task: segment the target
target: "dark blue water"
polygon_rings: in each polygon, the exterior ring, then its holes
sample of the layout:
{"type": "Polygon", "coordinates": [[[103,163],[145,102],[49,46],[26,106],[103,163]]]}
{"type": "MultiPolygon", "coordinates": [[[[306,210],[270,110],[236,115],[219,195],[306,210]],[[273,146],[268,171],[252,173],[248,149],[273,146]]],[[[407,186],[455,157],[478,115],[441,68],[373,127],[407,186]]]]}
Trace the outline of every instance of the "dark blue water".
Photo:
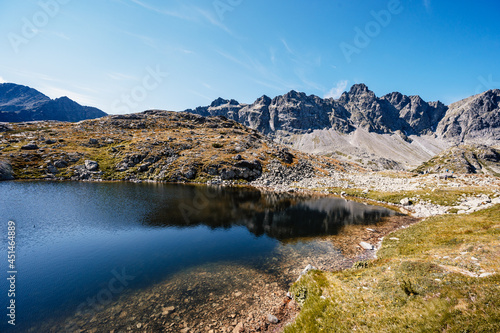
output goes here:
{"type": "Polygon", "coordinates": [[[270,255],[279,242],[291,239],[336,234],[344,225],[374,222],[391,213],[385,209],[367,206],[338,199],[310,199],[293,197],[288,195],[266,195],[254,190],[244,189],[173,185],[116,183],[38,182],[2,182],[0,186],[0,234],[2,238],[0,250],[0,298],[2,307],[0,331],[22,331],[45,320],[72,315],[77,309],[86,308],[95,296],[105,299],[119,293],[146,287],[162,281],[180,270],[212,262],[247,262],[258,263],[259,259],[270,255]],[[16,284],[16,330],[7,324],[7,225],[8,221],[16,222],[16,268],[18,272],[16,284]]]}

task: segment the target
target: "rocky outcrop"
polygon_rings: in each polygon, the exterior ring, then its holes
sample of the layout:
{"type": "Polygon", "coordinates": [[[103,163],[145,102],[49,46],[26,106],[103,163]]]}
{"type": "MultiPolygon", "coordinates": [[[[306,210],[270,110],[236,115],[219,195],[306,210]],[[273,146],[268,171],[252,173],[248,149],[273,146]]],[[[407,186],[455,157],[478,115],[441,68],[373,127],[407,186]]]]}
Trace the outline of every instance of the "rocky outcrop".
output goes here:
{"type": "Polygon", "coordinates": [[[293,91],[272,99],[264,95],[252,104],[240,104],[234,100],[217,99],[209,106],[186,111],[203,115],[220,115],[236,121],[271,137],[276,141],[302,151],[331,155],[342,160],[353,159],[372,169],[396,169],[413,168],[451,146],[462,143],[494,145],[500,143],[500,90],[491,90],[448,106],[440,102],[426,102],[419,96],[406,96],[396,91],[379,98],[365,84],[357,84],[341,95],[339,99],[325,98],[293,91]]]}
{"type": "Polygon", "coordinates": [[[76,122],[87,119],[93,119],[105,116],[107,114],[97,108],[82,106],[67,97],[63,97],[53,100],[36,90],[25,86],[9,83],[0,84],[0,122],[18,122],[29,121],[52,120],[76,122]]]}
{"type": "Polygon", "coordinates": [[[500,176],[500,151],[495,148],[482,145],[463,145],[453,147],[439,154],[415,169],[416,172],[423,173],[438,173],[449,174],[453,173],[470,174],[483,174],[500,176]]]}
{"type": "Polygon", "coordinates": [[[450,105],[447,113],[437,127],[436,134],[446,139],[456,142],[475,142],[485,144],[497,143],[500,139],[500,89],[494,89],[471,97],[450,105]]]}
{"type": "Polygon", "coordinates": [[[436,129],[437,125],[445,115],[448,109],[442,102],[433,102],[427,103],[419,96],[407,96],[398,92],[394,92],[384,96],[381,99],[389,102],[398,112],[400,118],[412,129],[411,133],[422,134],[432,134],[436,129]]]}
{"type": "Polygon", "coordinates": [[[208,117],[187,113],[150,110],[138,114],[110,116],[76,123],[43,122],[11,124],[14,131],[0,133],[0,152],[7,147],[10,154],[6,158],[12,166],[14,177],[21,179],[63,179],[96,181],[110,180],[178,182],[208,182],[216,184],[250,182],[261,178],[272,161],[272,170],[276,169],[283,175],[294,173],[290,178],[299,180],[316,172],[314,166],[319,167],[319,159],[295,151],[276,144],[268,137],[223,116],[208,117]],[[313,159],[308,168],[304,167],[305,160],[313,159]],[[78,153],[68,153],[68,145],[71,150],[78,149],[78,153]]]}
{"type": "Polygon", "coordinates": [[[344,92],[338,100],[330,98],[325,99],[293,90],[284,95],[271,99],[267,96],[263,96],[250,105],[240,104],[234,100],[217,99],[210,106],[187,110],[185,111],[205,116],[222,115],[265,134],[277,135],[300,134],[310,133],[315,130],[332,129],[341,133],[349,133],[358,128],[362,128],[371,132],[380,133],[392,133],[399,131],[408,134],[426,134],[434,131],[437,124],[446,113],[447,107],[439,102],[427,103],[418,96],[406,96],[399,93],[393,93],[379,98],[363,84],[355,84],[348,92],[344,92]]]}

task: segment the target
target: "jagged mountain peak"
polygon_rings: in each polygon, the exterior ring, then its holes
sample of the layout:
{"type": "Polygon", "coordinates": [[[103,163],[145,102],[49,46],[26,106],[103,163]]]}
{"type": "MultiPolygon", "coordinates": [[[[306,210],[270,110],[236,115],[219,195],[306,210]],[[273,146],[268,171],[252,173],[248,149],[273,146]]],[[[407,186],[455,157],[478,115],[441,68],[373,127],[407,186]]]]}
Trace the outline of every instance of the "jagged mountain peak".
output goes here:
{"type": "Polygon", "coordinates": [[[367,93],[371,92],[368,87],[368,86],[363,83],[359,83],[361,84],[355,84],[350,88],[349,95],[358,95],[367,93]]]}
{"type": "Polygon", "coordinates": [[[190,111],[204,116],[213,115],[222,115],[267,134],[305,134],[317,129],[333,129],[338,132],[347,134],[359,128],[381,134],[390,134],[405,133],[409,135],[437,134],[442,136],[452,127],[453,131],[445,135],[455,136],[463,132],[464,122],[437,131],[438,126],[446,116],[456,113],[462,113],[461,108],[471,109],[475,112],[468,112],[470,119],[482,119],[483,123],[480,127],[496,126],[496,122],[489,119],[484,119],[478,116],[478,112],[482,114],[491,113],[498,116],[498,106],[500,102],[500,90],[491,90],[454,104],[448,107],[439,101],[433,102],[427,102],[418,95],[408,96],[396,91],[380,97],[370,90],[366,84],[360,83],[354,85],[337,100],[330,98],[325,99],[293,90],[283,95],[277,96],[272,99],[264,95],[250,105],[242,104],[220,98],[213,102],[211,107],[200,107],[190,111]]]}
{"type": "Polygon", "coordinates": [[[260,97],[253,103],[256,104],[270,104],[272,100],[272,99],[266,95],[264,95],[260,97]]]}
{"type": "Polygon", "coordinates": [[[296,90],[292,90],[282,96],[277,96],[279,97],[283,97],[283,98],[288,100],[293,99],[304,99],[308,96],[306,94],[302,92],[297,92],[296,90]]]}
{"type": "Polygon", "coordinates": [[[231,105],[239,105],[239,102],[235,101],[237,100],[231,99],[229,100],[219,97],[211,103],[210,107],[217,107],[228,104],[231,105]]]}

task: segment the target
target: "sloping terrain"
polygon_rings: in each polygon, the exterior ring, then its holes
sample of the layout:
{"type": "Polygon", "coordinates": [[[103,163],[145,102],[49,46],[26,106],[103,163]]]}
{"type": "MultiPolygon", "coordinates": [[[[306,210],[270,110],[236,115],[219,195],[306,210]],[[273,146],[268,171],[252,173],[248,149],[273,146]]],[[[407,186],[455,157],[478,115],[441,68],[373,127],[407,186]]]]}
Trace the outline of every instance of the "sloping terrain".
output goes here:
{"type": "Polygon", "coordinates": [[[448,147],[449,143],[430,135],[410,136],[405,139],[399,134],[378,134],[362,129],[358,129],[348,134],[343,134],[331,129],[329,130],[316,130],[311,133],[277,138],[277,141],[298,150],[329,156],[340,160],[353,161],[373,170],[382,170],[391,169],[400,170],[415,167],[428,160],[448,147]]]}
{"type": "Polygon", "coordinates": [[[500,137],[500,89],[494,89],[471,97],[450,105],[449,109],[442,121],[438,125],[436,133],[439,136],[456,143],[476,143],[489,145],[498,144],[500,137]]]}
{"type": "Polygon", "coordinates": [[[443,172],[449,172],[469,174],[485,174],[489,175],[500,176],[500,151],[498,148],[481,145],[462,145],[460,146],[453,147],[439,154],[415,169],[416,172],[424,173],[443,172]]]}
{"type": "Polygon", "coordinates": [[[338,272],[313,271],[296,283],[292,288],[295,300],[303,306],[294,324],[285,328],[284,332],[472,332],[498,332],[500,328],[500,301],[498,297],[500,252],[500,204],[491,208],[468,215],[457,216],[453,215],[434,217],[400,230],[384,238],[376,260],[358,262],[350,269],[338,272]]]}
{"type": "Polygon", "coordinates": [[[0,134],[0,160],[5,174],[12,166],[14,178],[20,179],[124,180],[142,180],[180,182],[234,181],[247,182],[259,178],[270,162],[277,163],[301,172],[298,177],[312,176],[317,173],[324,174],[334,170],[353,166],[324,157],[316,158],[303,153],[291,151],[274,143],[267,137],[234,121],[221,117],[206,117],[185,113],[152,110],[136,114],[112,116],[75,123],[45,122],[11,124],[11,129],[0,134]]]}

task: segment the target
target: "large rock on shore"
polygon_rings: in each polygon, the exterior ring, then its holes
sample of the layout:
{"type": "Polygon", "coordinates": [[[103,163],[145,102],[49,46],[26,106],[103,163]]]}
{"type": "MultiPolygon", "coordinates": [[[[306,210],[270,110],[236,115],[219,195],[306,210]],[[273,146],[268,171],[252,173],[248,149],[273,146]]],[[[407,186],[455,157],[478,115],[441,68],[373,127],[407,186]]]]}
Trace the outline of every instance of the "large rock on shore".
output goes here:
{"type": "Polygon", "coordinates": [[[4,161],[0,161],[0,181],[6,180],[10,180],[14,179],[12,165],[11,167],[10,163],[4,161]]]}

